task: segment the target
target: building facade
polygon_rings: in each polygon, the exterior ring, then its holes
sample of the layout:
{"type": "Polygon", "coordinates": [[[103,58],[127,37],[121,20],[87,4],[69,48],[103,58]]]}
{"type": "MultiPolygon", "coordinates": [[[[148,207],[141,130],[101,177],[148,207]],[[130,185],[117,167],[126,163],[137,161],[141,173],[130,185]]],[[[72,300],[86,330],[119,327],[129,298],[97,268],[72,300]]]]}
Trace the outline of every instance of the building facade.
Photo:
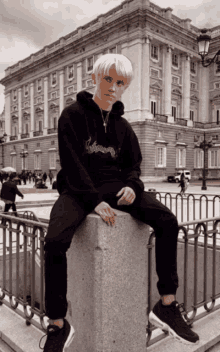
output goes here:
{"type": "MultiPolygon", "coordinates": [[[[197,37],[200,33],[199,29],[190,24],[190,19],[181,19],[173,15],[171,8],[161,8],[147,0],[126,0],[120,5],[53,43],[27,58],[6,69],[4,78],[0,81],[5,87],[5,131],[8,139],[4,145],[4,158],[6,166],[12,166],[19,172],[23,169],[47,172],[51,169],[56,175],[60,168],[58,149],[57,128],[59,116],[64,108],[75,101],[77,92],[84,90],[94,93],[95,87],[91,78],[93,66],[99,56],[111,52],[124,54],[131,60],[134,71],[134,79],[122,97],[125,108],[124,117],[130,122],[138,137],[143,157],[141,178],[145,181],[152,179],[161,180],[180,169],[189,169],[195,178],[202,176],[203,160],[203,150],[196,148],[206,132],[206,137],[213,139],[213,146],[208,152],[207,164],[209,177],[220,177],[220,127],[219,122],[220,100],[220,65],[214,64],[205,69],[201,64],[201,59],[198,53],[197,37]],[[20,156],[22,151],[29,152],[25,158],[20,156]]],[[[210,58],[219,50],[220,26],[211,29],[210,58]]]]}

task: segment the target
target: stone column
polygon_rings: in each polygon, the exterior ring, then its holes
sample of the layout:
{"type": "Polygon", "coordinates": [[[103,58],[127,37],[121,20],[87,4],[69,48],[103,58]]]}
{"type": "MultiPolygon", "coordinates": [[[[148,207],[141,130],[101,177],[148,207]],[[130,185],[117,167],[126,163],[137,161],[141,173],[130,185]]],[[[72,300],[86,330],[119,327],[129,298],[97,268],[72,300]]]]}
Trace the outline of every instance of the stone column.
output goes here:
{"type": "Polygon", "coordinates": [[[190,57],[188,54],[184,54],[182,57],[183,77],[182,75],[183,81],[183,93],[182,97],[183,101],[182,100],[183,106],[183,118],[188,120],[189,119],[190,111],[190,57]]]}
{"type": "Polygon", "coordinates": [[[30,127],[30,137],[33,137],[34,125],[34,84],[33,81],[30,85],[30,124],[31,122],[30,127]]]}
{"type": "Polygon", "coordinates": [[[172,80],[171,73],[171,67],[172,53],[171,46],[167,46],[169,45],[165,46],[163,52],[165,56],[165,66],[163,71],[164,83],[164,114],[168,116],[168,122],[172,123],[174,122],[174,118],[172,117],[171,108],[171,84],[172,80]]]}
{"type": "Polygon", "coordinates": [[[5,132],[7,135],[7,137],[6,141],[9,141],[12,133],[11,132],[11,96],[9,91],[5,96],[5,132]]]}
{"type": "Polygon", "coordinates": [[[59,103],[59,110],[60,116],[64,108],[64,70],[63,68],[60,72],[59,88],[60,92],[59,91],[60,96],[59,103]]]}
{"type": "Polygon", "coordinates": [[[47,135],[48,123],[48,76],[44,77],[44,135],[47,135]]]}
{"type": "Polygon", "coordinates": [[[81,91],[82,89],[82,62],[78,62],[80,63],[77,63],[77,93],[81,91]]]}
{"type": "Polygon", "coordinates": [[[127,57],[131,61],[133,69],[134,77],[130,85],[127,89],[122,96],[122,100],[125,105],[126,117],[129,121],[137,121],[142,119],[141,112],[142,106],[141,102],[142,98],[142,39],[135,39],[129,43],[127,48],[122,45],[122,51],[121,53],[127,57]]]}
{"type": "Polygon", "coordinates": [[[209,120],[209,68],[206,68],[202,66],[201,62],[199,62],[198,65],[199,83],[198,81],[199,95],[199,115],[198,113],[199,118],[199,122],[208,122],[209,120]]]}
{"type": "Polygon", "coordinates": [[[18,139],[22,138],[21,137],[22,131],[22,107],[21,103],[22,99],[22,90],[21,86],[18,90],[18,139]]]}
{"type": "Polygon", "coordinates": [[[150,48],[151,42],[150,38],[145,38],[145,42],[143,44],[143,56],[142,61],[143,65],[142,76],[142,119],[144,120],[150,118],[152,118],[152,114],[150,112],[150,105],[149,107],[150,100],[150,48]]]}

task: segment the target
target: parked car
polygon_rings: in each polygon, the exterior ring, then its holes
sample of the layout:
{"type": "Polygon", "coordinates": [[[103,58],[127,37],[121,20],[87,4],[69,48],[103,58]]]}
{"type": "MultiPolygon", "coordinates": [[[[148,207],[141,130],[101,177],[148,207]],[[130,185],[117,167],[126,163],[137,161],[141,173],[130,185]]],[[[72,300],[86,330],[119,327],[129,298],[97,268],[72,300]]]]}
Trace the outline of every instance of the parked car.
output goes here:
{"type": "Polygon", "coordinates": [[[176,182],[176,183],[180,182],[181,174],[184,173],[185,175],[186,180],[189,181],[191,180],[191,172],[188,170],[181,170],[177,172],[175,173],[177,174],[170,176],[169,175],[167,179],[169,183],[170,182],[176,182]]]}

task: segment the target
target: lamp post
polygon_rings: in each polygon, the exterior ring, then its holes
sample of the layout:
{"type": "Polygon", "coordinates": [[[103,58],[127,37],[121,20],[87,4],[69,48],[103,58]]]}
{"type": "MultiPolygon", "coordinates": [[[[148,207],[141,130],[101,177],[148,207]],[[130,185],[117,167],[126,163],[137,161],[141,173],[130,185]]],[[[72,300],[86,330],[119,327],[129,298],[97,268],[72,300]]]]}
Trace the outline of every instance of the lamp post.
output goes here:
{"type": "Polygon", "coordinates": [[[207,67],[211,65],[213,63],[217,63],[215,64],[220,65],[220,50],[218,50],[218,51],[212,59],[209,59],[205,60],[205,56],[209,55],[208,54],[210,41],[211,41],[211,36],[205,33],[207,33],[207,29],[202,29],[201,32],[200,36],[197,37],[197,40],[199,48],[199,55],[200,55],[202,59],[202,63],[203,67],[207,67]]]}
{"type": "Polygon", "coordinates": [[[209,148],[213,147],[213,145],[212,141],[206,141],[205,132],[204,133],[204,138],[203,143],[202,141],[198,147],[202,149],[204,153],[203,157],[204,157],[203,174],[203,181],[201,189],[203,190],[207,190],[206,183],[206,158],[207,152],[209,148]]]}
{"type": "Polygon", "coordinates": [[[28,155],[28,151],[23,149],[22,150],[20,153],[20,157],[23,158],[24,162],[23,160],[24,171],[26,169],[25,166],[25,159],[28,155]]]}
{"type": "Polygon", "coordinates": [[[4,168],[4,149],[3,148],[4,148],[3,144],[5,143],[7,135],[5,132],[1,137],[0,135],[0,144],[2,145],[2,161],[1,165],[2,163],[2,168],[4,168]]]}

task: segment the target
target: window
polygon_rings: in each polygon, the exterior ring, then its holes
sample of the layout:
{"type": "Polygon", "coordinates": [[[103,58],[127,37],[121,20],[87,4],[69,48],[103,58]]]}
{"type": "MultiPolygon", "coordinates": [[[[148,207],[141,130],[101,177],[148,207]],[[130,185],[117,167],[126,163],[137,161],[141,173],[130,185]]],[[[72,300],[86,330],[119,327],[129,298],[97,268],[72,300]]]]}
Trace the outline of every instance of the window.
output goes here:
{"type": "Polygon", "coordinates": [[[93,87],[93,80],[88,80],[87,83],[87,87],[93,87]]]}
{"type": "Polygon", "coordinates": [[[196,74],[196,62],[191,61],[190,64],[190,72],[194,74],[196,74]]]}
{"type": "Polygon", "coordinates": [[[42,131],[42,121],[40,119],[39,124],[39,131],[42,131]]]}
{"type": "Polygon", "coordinates": [[[211,150],[209,154],[209,167],[216,167],[218,166],[218,162],[217,158],[218,154],[217,155],[217,150],[211,150]]]}
{"type": "Polygon", "coordinates": [[[26,124],[26,132],[24,133],[28,134],[28,124],[26,124]]]}
{"type": "Polygon", "coordinates": [[[34,169],[36,170],[40,170],[41,168],[41,154],[39,153],[35,153],[34,156],[34,169]]]}
{"type": "Polygon", "coordinates": [[[190,120],[193,121],[194,121],[194,111],[192,110],[190,110],[190,120]]]}
{"type": "Polygon", "coordinates": [[[68,67],[68,80],[72,80],[74,77],[74,66],[72,65],[68,67]]]}
{"type": "Polygon", "coordinates": [[[42,101],[42,97],[38,97],[40,98],[37,98],[37,103],[41,103],[42,101]]]}
{"type": "Polygon", "coordinates": [[[175,120],[176,116],[176,107],[174,106],[172,106],[172,115],[174,118],[175,120]]]}
{"type": "Polygon", "coordinates": [[[53,99],[57,98],[57,96],[56,92],[52,92],[54,93],[51,93],[51,98],[53,99]]]}
{"type": "Polygon", "coordinates": [[[158,60],[158,47],[152,44],[151,47],[151,58],[158,60]]]}
{"type": "Polygon", "coordinates": [[[55,73],[54,72],[51,76],[51,85],[54,86],[57,84],[57,74],[55,73]]]}
{"type": "Polygon", "coordinates": [[[24,88],[24,95],[27,96],[28,96],[29,91],[28,90],[28,85],[25,85],[24,88]]]}
{"type": "Polygon", "coordinates": [[[156,101],[151,101],[151,112],[154,116],[155,118],[156,110],[156,101]]]}
{"type": "Polygon", "coordinates": [[[55,141],[51,141],[51,145],[54,145],[55,143],[55,141]]]}
{"type": "Polygon", "coordinates": [[[93,70],[93,57],[91,57],[87,59],[87,72],[89,72],[93,70]]]}
{"type": "Polygon", "coordinates": [[[215,83],[215,88],[218,89],[220,88],[220,83],[215,83]]]}
{"type": "Polygon", "coordinates": [[[14,130],[14,136],[17,136],[17,127],[15,125],[14,130]]]}
{"type": "Polygon", "coordinates": [[[179,167],[181,168],[186,167],[186,148],[177,148],[176,151],[176,167],[179,168],[179,167]]]}
{"type": "Polygon", "coordinates": [[[14,154],[10,156],[10,160],[11,158],[10,162],[11,168],[12,166],[15,170],[16,168],[16,155],[14,154]]]}
{"type": "Polygon", "coordinates": [[[164,146],[158,146],[156,149],[156,167],[166,167],[166,147],[164,146]]]}
{"type": "Polygon", "coordinates": [[[43,80],[39,79],[37,81],[37,90],[38,92],[41,91],[42,87],[42,81],[43,80]]]}
{"type": "Polygon", "coordinates": [[[219,110],[217,110],[217,121],[216,121],[218,125],[219,123],[219,110]]]}
{"type": "Polygon", "coordinates": [[[51,169],[55,169],[56,167],[56,153],[55,151],[53,152],[49,152],[49,166],[50,164],[49,168],[51,169]]]}
{"type": "Polygon", "coordinates": [[[203,168],[204,162],[204,152],[203,150],[199,148],[195,148],[194,151],[194,167],[197,168],[203,168]]]}
{"type": "Polygon", "coordinates": [[[176,67],[178,67],[178,55],[176,54],[172,54],[172,65],[176,67]]]}

